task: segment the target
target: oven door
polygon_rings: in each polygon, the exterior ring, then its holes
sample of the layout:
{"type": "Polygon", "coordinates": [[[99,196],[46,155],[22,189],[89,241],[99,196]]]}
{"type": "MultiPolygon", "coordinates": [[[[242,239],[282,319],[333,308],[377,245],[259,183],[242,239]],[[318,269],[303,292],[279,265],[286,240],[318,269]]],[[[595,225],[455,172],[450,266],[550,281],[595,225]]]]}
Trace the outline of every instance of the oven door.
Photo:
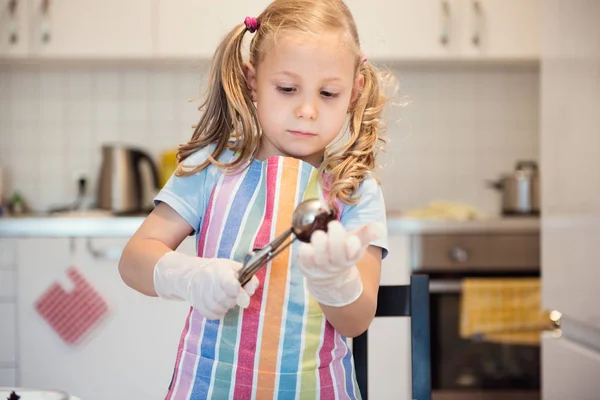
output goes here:
{"type": "Polygon", "coordinates": [[[461,278],[437,279],[433,274],[430,283],[431,355],[433,400],[459,399],[464,400],[474,399],[481,400],[493,399],[528,400],[540,400],[540,347],[536,346],[492,343],[474,339],[461,338],[459,333],[461,288],[461,278]]]}

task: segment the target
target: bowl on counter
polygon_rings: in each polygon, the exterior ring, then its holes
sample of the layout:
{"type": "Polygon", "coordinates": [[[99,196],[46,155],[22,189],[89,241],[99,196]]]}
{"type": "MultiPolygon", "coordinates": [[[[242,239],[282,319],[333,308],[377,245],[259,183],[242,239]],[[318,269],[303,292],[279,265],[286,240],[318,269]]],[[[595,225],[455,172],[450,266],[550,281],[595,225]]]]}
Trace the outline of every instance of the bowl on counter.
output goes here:
{"type": "Polygon", "coordinates": [[[19,400],[81,400],[64,392],[55,390],[41,390],[28,388],[14,387],[0,387],[0,399],[19,400]]]}

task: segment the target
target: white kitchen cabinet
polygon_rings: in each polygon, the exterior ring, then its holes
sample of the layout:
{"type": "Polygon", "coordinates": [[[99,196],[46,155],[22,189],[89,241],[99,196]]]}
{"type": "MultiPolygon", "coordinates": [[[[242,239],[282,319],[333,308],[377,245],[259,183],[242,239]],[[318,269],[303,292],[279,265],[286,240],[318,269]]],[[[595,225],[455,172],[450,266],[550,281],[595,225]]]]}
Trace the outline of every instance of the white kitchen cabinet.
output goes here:
{"type": "Polygon", "coordinates": [[[547,332],[542,339],[543,353],[542,351],[544,373],[542,383],[543,400],[559,400],[566,399],[589,400],[597,400],[600,389],[599,373],[600,369],[600,353],[564,338],[555,338],[547,332]]]}
{"type": "MultiPolygon", "coordinates": [[[[270,0],[231,0],[226,3],[190,0],[104,0],[0,0],[0,26],[8,28],[13,20],[17,31],[17,41],[12,44],[7,28],[0,32],[0,58],[10,57],[60,59],[144,59],[209,59],[226,33],[247,16],[256,16],[269,4],[270,0]]],[[[412,60],[423,61],[458,60],[531,60],[539,57],[540,0],[370,0],[346,0],[357,22],[364,52],[371,60],[412,60]]]]}
{"type": "MultiPolygon", "coordinates": [[[[19,263],[18,268],[19,281],[18,292],[19,365],[20,385],[29,387],[61,389],[87,400],[103,400],[111,398],[128,399],[157,399],[165,394],[171,377],[179,339],[189,308],[186,303],[147,297],[136,292],[124,284],[119,275],[117,266],[120,251],[127,242],[127,238],[96,238],[89,240],[84,238],[74,239],[74,254],[71,253],[71,238],[32,238],[18,240],[19,263]],[[34,306],[36,300],[55,281],[66,282],[65,269],[74,265],[109,304],[111,314],[78,346],[67,346],[37,313],[34,306]]],[[[182,246],[193,253],[193,239],[182,246]]]]}
{"type": "Polygon", "coordinates": [[[410,245],[411,235],[394,235],[388,237],[388,242],[389,252],[387,256],[382,262],[380,284],[385,286],[402,285],[410,284],[411,269],[410,260],[410,245]]]}
{"type": "Polygon", "coordinates": [[[158,0],[157,25],[158,26],[156,52],[157,58],[211,58],[222,38],[238,24],[243,23],[246,16],[256,17],[270,2],[270,0],[230,0],[225,4],[221,2],[188,0],[158,0]]]}
{"type": "Polygon", "coordinates": [[[12,270],[16,269],[16,239],[8,238],[0,238],[0,270],[12,270]]]}
{"type": "Polygon", "coordinates": [[[16,380],[17,370],[14,368],[5,368],[0,365],[0,387],[13,387],[18,386],[17,379],[16,380]]]}
{"type": "Polygon", "coordinates": [[[7,238],[0,238],[0,386],[14,385],[16,381],[17,355],[17,319],[16,315],[17,311],[16,298],[16,259],[15,240],[7,238]]]}
{"type": "Polygon", "coordinates": [[[540,16],[540,0],[400,0],[391,2],[383,0],[364,1],[360,0],[346,0],[353,14],[360,34],[362,47],[367,57],[374,59],[395,60],[457,60],[470,59],[527,60],[539,58],[540,16]]]}
{"type": "Polygon", "coordinates": [[[379,317],[374,319],[368,331],[368,399],[387,399],[412,400],[411,367],[411,352],[410,319],[405,317],[379,317]]]}
{"type": "Polygon", "coordinates": [[[451,7],[438,0],[399,0],[395,1],[375,0],[368,1],[360,0],[347,0],[346,3],[353,14],[361,41],[361,47],[368,58],[375,59],[415,58],[420,59],[432,59],[445,58],[452,54],[458,43],[450,38],[445,46],[441,41],[443,35],[451,35],[452,22],[451,7]]]}
{"type": "Polygon", "coordinates": [[[0,366],[8,366],[15,367],[16,363],[17,328],[16,327],[16,305],[13,303],[0,302],[0,366]]]}
{"type": "Polygon", "coordinates": [[[600,107],[600,26],[597,19],[600,14],[600,2],[593,0],[544,0],[544,25],[540,85],[541,97],[540,130],[542,207],[542,308],[561,311],[561,338],[555,339],[544,337],[542,344],[542,394],[544,400],[565,399],[598,399],[600,390],[600,310],[597,306],[600,302],[598,261],[600,254],[600,202],[600,119],[597,114],[600,107]]]}
{"type": "Polygon", "coordinates": [[[16,282],[16,271],[12,270],[6,270],[0,269],[0,302],[14,302],[16,295],[16,290],[15,286],[16,282]]]}
{"type": "Polygon", "coordinates": [[[28,54],[33,57],[64,58],[84,59],[89,58],[127,59],[134,58],[151,58],[153,49],[152,28],[152,2],[145,0],[102,0],[61,0],[57,1],[39,0],[27,0],[29,4],[29,12],[27,18],[30,36],[28,54]]]}
{"type": "Polygon", "coordinates": [[[6,57],[23,56],[27,54],[28,50],[29,33],[27,17],[28,17],[27,1],[21,0],[0,0],[0,27],[3,27],[0,31],[0,57],[6,57]]]}
{"type": "Polygon", "coordinates": [[[538,59],[541,51],[540,45],[541,29],[541,0],[457,0],[462,8],[458,10],[460,14],[457,19],[458,30],[457,34],[460,50],[460,55],[464,57],[480,57],[492,59],[538,59]]]}

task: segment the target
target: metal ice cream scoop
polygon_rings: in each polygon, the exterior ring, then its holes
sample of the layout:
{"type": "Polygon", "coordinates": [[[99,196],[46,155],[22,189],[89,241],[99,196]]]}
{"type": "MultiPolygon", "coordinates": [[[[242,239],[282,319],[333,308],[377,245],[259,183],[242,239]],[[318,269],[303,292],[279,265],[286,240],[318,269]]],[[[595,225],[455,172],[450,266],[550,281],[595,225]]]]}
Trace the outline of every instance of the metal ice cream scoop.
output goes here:
{"type": "Polygon", "coordinates": [[[239,273],[238,279],[243,287],[261,267],[265,265],[297,239],[309,244],[312,233],[318,230],[327,231],[327,224],[337,218],[337,212],[330,208],[317,199],[310,199],[304,201],[297,206],[292,215],[292,226],[264,247],[260,248],[248,253],[243,260],[243,266],[239,273]],[[285,242],[290,235],[294,235],[292,239],[285,242]]]}

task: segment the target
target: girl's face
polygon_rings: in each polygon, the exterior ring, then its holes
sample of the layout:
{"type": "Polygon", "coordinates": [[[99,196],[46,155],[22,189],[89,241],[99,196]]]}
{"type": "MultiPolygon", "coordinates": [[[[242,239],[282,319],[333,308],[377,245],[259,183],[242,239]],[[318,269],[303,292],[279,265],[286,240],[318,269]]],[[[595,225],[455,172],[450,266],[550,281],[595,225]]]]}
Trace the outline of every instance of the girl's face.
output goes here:
{"type": "Polygon", "coordinates": [[[281,37],[263,52],[263,57],[256,68],[249,63],[245,64],[246,75],[249,88],[255,101],[262,130],[261,146],[258,156],[259,160],[276,155],[295,157],[311,164],[317,168],[320,164],[325,148],[335,139],[343,127],[348,110],[364,84],[363,75],[355,75],[355,56],[342,40],[340,33],[329,33],[310,40],[294,40],[290,38],[281,37]]]}

